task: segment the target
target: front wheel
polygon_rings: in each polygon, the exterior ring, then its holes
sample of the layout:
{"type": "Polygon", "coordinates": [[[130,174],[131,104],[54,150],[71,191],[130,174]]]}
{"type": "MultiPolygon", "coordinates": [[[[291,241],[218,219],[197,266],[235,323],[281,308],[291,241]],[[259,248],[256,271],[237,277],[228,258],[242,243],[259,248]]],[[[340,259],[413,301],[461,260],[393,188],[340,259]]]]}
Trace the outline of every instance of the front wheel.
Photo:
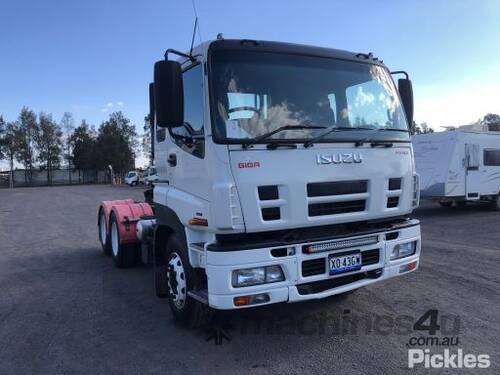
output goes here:
{"type": "Polygon", "coordinates": [[[206,321],[209,309],[206,305],[200,303],[188,295],[188,292],[198,287],[197,282],[197,277],[194,270],[190,264],[186,248],[176,236],[172,235],[167,242],[166,251],[166,280],[168,288],[168,302],[174,316],[174,319],[182,324],[193,328],[198,327],[206,321]]]}
{"type": "Polygon", "coordinates": [[[492,203],[493,209],[497,211],[500,211],[500,194],[498,194],[494,199],[492,203]]]}

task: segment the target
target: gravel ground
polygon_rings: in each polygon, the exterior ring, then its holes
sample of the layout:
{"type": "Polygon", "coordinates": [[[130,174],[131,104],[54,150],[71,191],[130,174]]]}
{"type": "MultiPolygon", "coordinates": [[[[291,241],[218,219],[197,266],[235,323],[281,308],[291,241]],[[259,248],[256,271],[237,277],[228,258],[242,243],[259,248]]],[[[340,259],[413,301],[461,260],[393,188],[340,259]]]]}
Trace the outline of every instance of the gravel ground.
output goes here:
{"type": "MultiPolygon", "coordinates": [[[[480,370],[463,370],[464,373],[499,373],[500,302],[498,266],[500,262],[500,214],[482,206],[444,209],[425,202],[415,215],[422,220],[423,250],[420,269],[416,272],[362,289],[348,296],[298,304],[287,304],[215,316],[214,326],[198,330],[188,330],[175,325],[166,301],[154,297],[152,269],[145,266],[124,270],[114,268],[111,259],[103,255],[97,242],[96,209],[101,200],[131,197],[142,199],[142,189],[104,186],[74,186],[70,187],[0,189],[0,374],[147,373],[285,373],[400,374],[408,371],[407,352],[411,337],[429,337],[426,331],[412,331],[413,322],[428,310],[437,308],[441,329],[435,337],[458,337],[460,343],[450,351],[462,349],[464,353],[491,355],[491,368],[480,370]],[[221,346],[207,339],[215,326],[224,329],[214,331],[227,335],[231,341],[222,338],[221,346]]],[[[424,346],[434,352],[442,354],[444,347],[424,346]]],[[[434,373],[457,373],[457,370],[433,370],[434,373]]],[[[415,373],[429,373],[420,366],[415,373]]]]}

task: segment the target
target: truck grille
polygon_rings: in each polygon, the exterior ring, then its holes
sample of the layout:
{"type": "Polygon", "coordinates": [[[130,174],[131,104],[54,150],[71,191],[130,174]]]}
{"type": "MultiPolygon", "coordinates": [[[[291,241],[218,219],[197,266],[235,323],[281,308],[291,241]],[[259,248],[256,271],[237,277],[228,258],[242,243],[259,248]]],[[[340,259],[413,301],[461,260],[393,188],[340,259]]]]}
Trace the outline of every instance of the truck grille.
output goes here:
{"type": "MultiPolygon", "coordinates": [[[[325,274],[326,272],[326,265],[327,257],[318,258],[309,260],[302,261],[302,276],[305,277],[316,275],[325,274]]],[[[380,258],[379,253],[379,249],[373,249],[371,250],[366,250],[361,252],[362,266],[370,265],[378,263],[380,258]]]]}
{"type": "Polygon", "coordinates": [[[311,183],[307,184],[308,210],[309,217],[343,214],[344,213],[361,212],[365,210],[366,206],[366,200],[368,197],[368,180],[358,180],[356,181],[343,181],[329,182],[311,183]]]}
{"type": "Polygon", "coordinates": [[[352,194],[363,193],[367,192],[367,180],[360,180],[358,181],[345,181],[331,182],[311,183],[307,184],[307,192],[309,197],[352,194]]]}

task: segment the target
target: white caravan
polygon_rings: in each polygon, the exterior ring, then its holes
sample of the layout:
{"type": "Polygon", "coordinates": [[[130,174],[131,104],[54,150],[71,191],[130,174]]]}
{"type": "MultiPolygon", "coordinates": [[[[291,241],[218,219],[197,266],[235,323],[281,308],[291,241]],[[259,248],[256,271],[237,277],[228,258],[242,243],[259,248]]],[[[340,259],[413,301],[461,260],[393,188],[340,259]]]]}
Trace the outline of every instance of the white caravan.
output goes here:
{"type": "Polygon", "coordinates": [[[410,216],[419,203],[418,183],[408,125],[413,115],[413,97],[409,77],[399,79],[397,89],[386,66],[373,55],[292,44],[245,40],[220,40],[204,43],[193,49],[191,55],[171,50],[155,64],[154,81],[150,88],[154,160],[159,179],[148,196],[151,207],[129,200],[102,203],[99,213],[99,235],[104,251],[111,255],[119,267],[131,266],[140,259],[154,264],[156,295],[167,298],[175,317],[183,321],[193,321],[207,307],[215,309],[238,309],[282,302],[295,302],[329,297],[414,271],[418,266],[421,245],[419,221],[410,216]],[[171,55],[181,56],[177,61],[168,60],[171,55]]]}
{"type": "Polygon", "coordinates": [[[500,132],[493,132],[485,131],[478,126],[468,126],[455,130],[417,135],[413,137],[413,144],[417,171],[420,176],[421,186],[421,198],[437,199],[442,206],[451,206],[454,201],[457,205],[462,205],[469,201],[486,201],[492,203],[493,207],[500,210],[500,132]]]}

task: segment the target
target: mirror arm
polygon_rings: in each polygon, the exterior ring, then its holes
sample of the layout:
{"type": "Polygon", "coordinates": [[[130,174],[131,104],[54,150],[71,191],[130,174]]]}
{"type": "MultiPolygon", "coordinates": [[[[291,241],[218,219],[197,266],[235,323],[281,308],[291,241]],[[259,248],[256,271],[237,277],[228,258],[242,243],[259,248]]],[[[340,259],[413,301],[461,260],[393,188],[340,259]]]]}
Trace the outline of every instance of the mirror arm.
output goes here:
{"type": "Polygon", "coordinates": [[[165,59],[168,60],[168,55],[169,53],[173,54],[190,59],[193,63],[194,62],[196,61],[195,57],[189,54],[184,53],[174,49],[167,49],[164,55],[165,59]]]}
{"type": "Polygon", "coordinates": [[[407,72],[405,71],[394,71],[389,73],[392,75],[403,74],[407,80],[409,80],[409,76],[407,72]]]}

